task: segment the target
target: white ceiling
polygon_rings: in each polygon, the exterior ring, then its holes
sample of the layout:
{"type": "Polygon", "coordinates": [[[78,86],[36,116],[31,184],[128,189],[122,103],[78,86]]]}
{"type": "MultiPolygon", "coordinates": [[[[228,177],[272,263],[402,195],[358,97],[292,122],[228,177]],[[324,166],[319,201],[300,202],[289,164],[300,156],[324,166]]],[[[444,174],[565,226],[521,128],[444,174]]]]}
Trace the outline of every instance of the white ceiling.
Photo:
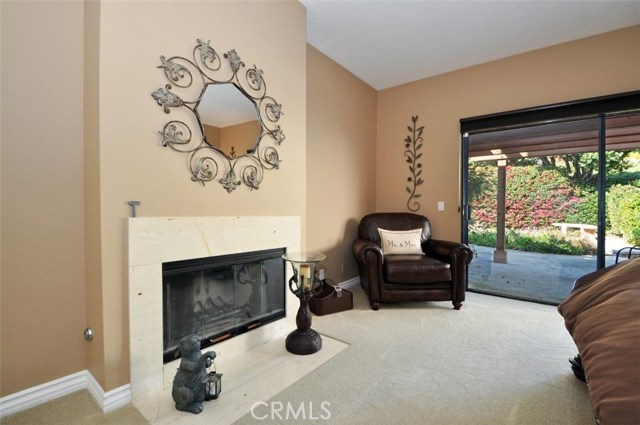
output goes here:
{"type": "Polygon", "coordinates": [[[307,8],[307,38],[309,43],[377,90],[383,89],[462,68],[561,43],[633,25],[640,24],[640,1],[606,0],[558,0],[554,1],[522,0],[465,0],[300,0],[307,8]]]}

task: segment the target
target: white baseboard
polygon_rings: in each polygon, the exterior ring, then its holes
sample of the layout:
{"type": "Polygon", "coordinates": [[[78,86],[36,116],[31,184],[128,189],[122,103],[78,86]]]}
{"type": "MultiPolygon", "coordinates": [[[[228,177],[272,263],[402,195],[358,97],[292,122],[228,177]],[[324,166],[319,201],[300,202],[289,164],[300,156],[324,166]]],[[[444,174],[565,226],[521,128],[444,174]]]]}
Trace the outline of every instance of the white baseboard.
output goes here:
{"type": "Polygon", "coordinates": [[[92,374],[87,371],[87,389],[103,412],[105,414],[131,403],[132,396],[131,395],[130,385],[127,384],[105,393],[101,386],[95,379],[92,374]]]}
{"type": "Polygon", "coordinates": [[[80,390],[87,390],[92,396],[104,414],[131,403],[131,393],[129,384],[120,387],[105,393],[93,376],[89,371],[85,370],[73,374],[0,398],[0,418],[20,412],[80,390]]]}

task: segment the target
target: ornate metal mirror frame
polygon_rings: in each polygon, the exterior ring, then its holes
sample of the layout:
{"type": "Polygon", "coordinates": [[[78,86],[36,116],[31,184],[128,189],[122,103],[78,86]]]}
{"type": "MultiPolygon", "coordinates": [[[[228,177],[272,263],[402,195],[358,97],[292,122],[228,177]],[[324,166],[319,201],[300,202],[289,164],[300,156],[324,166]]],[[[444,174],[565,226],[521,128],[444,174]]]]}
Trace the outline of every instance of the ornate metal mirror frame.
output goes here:
{"type": "Polygon", "coordinates": [[[161,64],[158,68],[163,69],[165,76],[171,83],[153,92],[152,96],[168,115],[174,107],[177,114],[185,119],[168,121],[161,132],[163,146],[167,146],[176,151],[188,154],[188,167],[191,173],[191,180],[204,184],[219,177],[218,182],[230,193],[243,183],[251,189],[258,189],[264,175],[264,170],[278,169],[280,161],[277,148],[286,138],[278,122],[282,114],[282,105],[266,94],[266,84],[262,76],[263,72],[255,66],[242,72],[245,65],[234,49],[220,56],[207,42],[198,39],[193,51],[193,61],[180,56],[174,56],[167,59],[160,55],[161,64]],[[244,155],[237,157],[230,157],[206,140],[203,123],[197,108],[207,88],[210,84],[232,84],[255,105],[260,130],[254,148],[244,155]],[[181,91],[182,97],[172,91],[172,84],[181,91]]]}

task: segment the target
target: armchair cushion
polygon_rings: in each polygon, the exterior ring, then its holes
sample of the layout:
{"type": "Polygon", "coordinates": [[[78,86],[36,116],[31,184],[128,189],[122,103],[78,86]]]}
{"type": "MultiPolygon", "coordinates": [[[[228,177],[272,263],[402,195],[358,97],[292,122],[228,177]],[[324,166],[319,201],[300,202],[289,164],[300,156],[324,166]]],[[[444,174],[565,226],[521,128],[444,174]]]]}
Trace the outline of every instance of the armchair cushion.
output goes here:
{"type": "Polygon", "coordinates": [[[380,235],[382,251],[384,255],[413,254],[422,255],[421,238],[422,232],[421,228],[410,230],[393,231],[379,228],[378,231],[380,235]]]}
{"type": "Polygon", "coordinates": [[[383,268],[384,276],[387,283],[425,284],[452,281],[450,265],[434,258],[429,257],[422,255],[395,255],[385,257],[383,268]]]}

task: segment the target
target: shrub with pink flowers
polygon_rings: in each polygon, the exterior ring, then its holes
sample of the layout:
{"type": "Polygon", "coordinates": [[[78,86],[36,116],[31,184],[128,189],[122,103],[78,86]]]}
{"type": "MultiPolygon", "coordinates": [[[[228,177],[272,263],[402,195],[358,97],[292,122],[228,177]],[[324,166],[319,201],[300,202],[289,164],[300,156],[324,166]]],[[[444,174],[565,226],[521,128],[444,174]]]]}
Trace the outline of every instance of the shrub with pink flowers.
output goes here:
{"type": "MultiPolygon", "coordinates": [[[[527,229],[547,227],[556,222],[564,222],[568,216],[574,213],[580,200],[566,178],[554,169],[547,169],[537,166],[507,166],[506,175],[506,227],[510,229],[527,229]]],[[[469,168],[471,184],[470,193],[472,212],[472,224],[481,227],[495,227],[497,212],[497,170],[495,166],[476,165],[469,168]],[[473,190],[480,187],[483,190],[473,190]]]]}

